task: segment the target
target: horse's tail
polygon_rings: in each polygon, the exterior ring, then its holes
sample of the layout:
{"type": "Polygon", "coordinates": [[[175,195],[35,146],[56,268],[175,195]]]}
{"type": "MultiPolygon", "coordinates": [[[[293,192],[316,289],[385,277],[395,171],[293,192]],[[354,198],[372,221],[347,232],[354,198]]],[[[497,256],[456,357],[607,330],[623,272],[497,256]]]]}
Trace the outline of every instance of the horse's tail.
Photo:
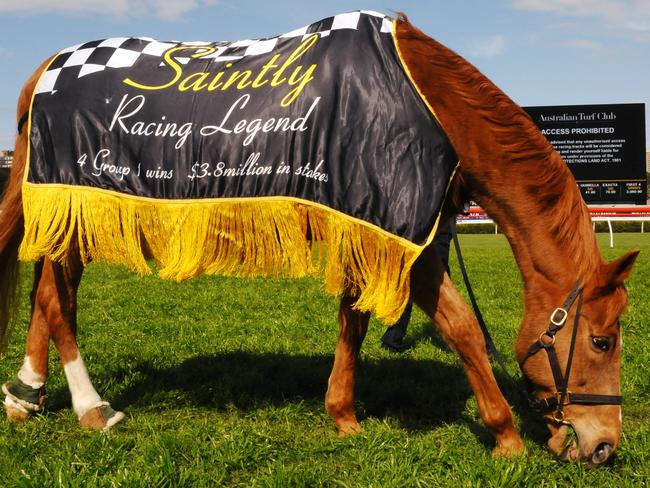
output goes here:
{"type": "Polygon", "coordinates": [[[25,84],[19,96],[17,111],[19,132],[17,136],[12,166],[3,196],[0,202],[0,352],[6,346],[9,336],[10,325],[17,309],[19,267],[18,252],[24,233],[24,226],[22,192],[22,182],[27,162],[28,130],[27,116],[30,106],[32,95],[41,72],[44,66],[40,67],[25,84]]]}
{"type": "Polygon", "coordinates": [[[24,232],[22,197],[22,179],[24,172],[27,144],[26,129],[23,128],[22,133],[18,135],[15,148],[12,168],[0,206],[0,350],[4,349],[8,340],[9,325],[14,315],[17,303],[18,275],[19,268],[18,251],[24,232]]]}

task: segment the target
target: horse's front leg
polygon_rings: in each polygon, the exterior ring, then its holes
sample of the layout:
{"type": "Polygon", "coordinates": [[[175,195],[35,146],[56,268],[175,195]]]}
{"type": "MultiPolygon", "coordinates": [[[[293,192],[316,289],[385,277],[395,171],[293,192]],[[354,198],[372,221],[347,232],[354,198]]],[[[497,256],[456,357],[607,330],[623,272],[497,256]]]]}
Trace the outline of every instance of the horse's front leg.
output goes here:
{"type": "Polygon", "coordinates": [[[338,319],[339,323],[339,336],[336,347],[334,364],[329,378],[325,404],[327,412],[334,420],[339,430],[339,437],[344,437],[349,434],[355,433],[361,430],[354,411],[354,393],[356,364],[360,349],[368,328],[369,314],[356,311],[352,307],[355,299],[346,295],[341,300],[338,319]]]}
{"type": "Polygon", "coordinates": [[[525,452],[525,446],[514,425],[511,410],[497,384],[489,361],[482,333],[476,319],[444,269],[439,258],[427,250],[414,267],[412,277],[412,296],[416,304],[432,318],[442,334],[460,356],[476,397],[481,418],[498,442],[493,453],[499,455],[509,455],[525,452]]]}

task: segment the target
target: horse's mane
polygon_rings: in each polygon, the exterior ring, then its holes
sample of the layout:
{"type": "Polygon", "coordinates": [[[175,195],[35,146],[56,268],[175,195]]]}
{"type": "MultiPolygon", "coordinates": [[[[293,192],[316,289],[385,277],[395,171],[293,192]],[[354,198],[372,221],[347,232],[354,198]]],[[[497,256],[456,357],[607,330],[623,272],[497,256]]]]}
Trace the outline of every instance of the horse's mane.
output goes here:
{"type": "MultiPolygon", "coordinates": [[[[456,96],[442,95],[442,99],[436,99],[442,110],[432,104],[461,160],[461,170],[463,166],[463,146],[468,144],[466,131],[455,132],[450,123],[445,123],[445,113],[462,111],[468,114],[482,126],[482,135],[488,134],[500,159],[493,167],[481,167],[481,161],[474,161],[490,177],[490,173],[505,172],[521,181],[527,198],[514,201],[507,195],[498,195],[493,189],[483,188],[485,200],[494,200],[495,206],[479,201],[502,227],[505,219],[525,220],[534,215],[542,215],[543,221],[535,225],[543,225],[550,230],[553,239],[566,250],[578,267],[581,275],[587,275],[602,262],[591,226],[588,210],[580,194],[573,176],[561,158],[525,111],[468,61],[412,26],[404,14],[400,14],[400,39],[410,39],[409,48],[425,66],[419,67],[424,80],[430,84],[434,92],[443,86],[445,91],[456,96]],[[507,212],[499,212],[498,207],[504,208],[507,212]]],[[[480,200],[481,195],[474,195],[480,200]]]]}

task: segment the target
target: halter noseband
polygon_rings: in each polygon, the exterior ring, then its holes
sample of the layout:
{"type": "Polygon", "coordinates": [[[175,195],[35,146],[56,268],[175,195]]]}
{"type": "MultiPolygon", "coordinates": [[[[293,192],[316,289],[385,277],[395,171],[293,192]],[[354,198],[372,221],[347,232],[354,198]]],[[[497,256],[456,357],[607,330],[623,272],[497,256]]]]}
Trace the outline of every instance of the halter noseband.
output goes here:
{"type": "Polygon", "coordinates": [[[534,409],[543,412],[553,411],[548,418],[560,424],[567,424],[564,413],[564,406],[570,404],[595,405],[622,405],[622,396],[578,393],[568,391],[569,378],[575,346],[583,301],[584,288],[580,279],[574,287],[561,307],[555,309],[551,315],[548,327],[529,348],[526,355],[519,363],[523,373],[523,365],[527,359],[542,349],[546,351],[554,379],[556,391],[552,396],[541,399],[534,397],[535,388],[525,375],[529,393],[529,402],[534,409]],[[555,347],[555,335],[566,323],[569,311],[577,299],[577,305],[569,352],[564,375],[561,370],[555,347]]]}

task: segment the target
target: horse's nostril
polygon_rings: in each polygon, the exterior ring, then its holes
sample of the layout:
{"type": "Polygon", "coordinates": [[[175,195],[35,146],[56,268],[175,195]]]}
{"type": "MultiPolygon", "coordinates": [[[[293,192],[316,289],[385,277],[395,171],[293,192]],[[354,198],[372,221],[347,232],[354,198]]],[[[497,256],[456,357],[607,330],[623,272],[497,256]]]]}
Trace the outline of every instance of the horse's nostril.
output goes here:
{"type": "Polygon", "coordinates": [[[611,454],[613,450],[613,448],[611,444],[604,442],[599,444],[593,454],[590,461],[594,464],[601,464],[607,460],[611,454]]]}

